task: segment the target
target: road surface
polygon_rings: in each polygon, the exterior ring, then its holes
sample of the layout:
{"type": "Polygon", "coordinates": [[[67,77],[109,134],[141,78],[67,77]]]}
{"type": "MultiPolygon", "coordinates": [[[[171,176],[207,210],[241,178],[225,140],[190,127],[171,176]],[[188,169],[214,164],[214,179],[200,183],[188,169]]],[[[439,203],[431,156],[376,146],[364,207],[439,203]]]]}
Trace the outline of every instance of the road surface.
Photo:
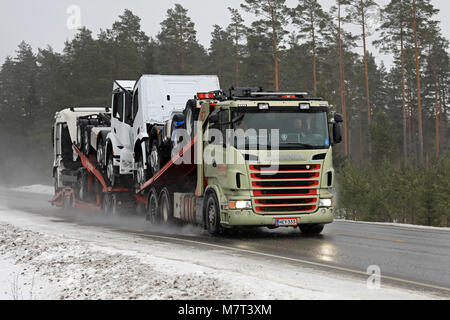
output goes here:
{"type": "Polygon", "coordinates": [[[12,209],[24,211],[38,215],[54,217],[54,221],[76,223],[81,226],[100,224],[120,233],[130,233],[144,240],[147,238],[163,242],[174,242],[199,247],[205,250],[218,248],[232,251],[238,254],[251,255],[284,261],[291,264],[300,264],[330,272],[347,274],[351,276],[367,278],[367,267],[377,265],[381,271],[382,281],[400,287],[434,293],[444,297],[450,297],[450,231],[446,229],[441,230],[377,224],[338,221],[326,226],[322,234],[318,236],[302,236],[298,230],[293,228],[272,230],[262,228],[214,238],[210,236],[198,228],[188,234],[178,235],[177,226],[167,230],[149,230],[139,216],[132,218],[130,223],[110,224],[106,218],[90,219],[96,213],[68,214],[59,209],[51,207],[48,202],[49,195],[29,193],[0,189],[0,202],[12,209]]]}

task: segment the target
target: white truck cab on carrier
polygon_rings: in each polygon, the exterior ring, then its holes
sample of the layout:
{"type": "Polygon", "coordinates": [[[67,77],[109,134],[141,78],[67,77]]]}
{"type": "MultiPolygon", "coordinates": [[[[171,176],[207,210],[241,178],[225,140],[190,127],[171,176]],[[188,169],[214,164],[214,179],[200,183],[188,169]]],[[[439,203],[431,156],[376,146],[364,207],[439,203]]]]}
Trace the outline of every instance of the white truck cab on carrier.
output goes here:
{"type": "Polygon", "coordinates": [[[77,178],[78,170],[82,167],[78,154],[73,150],[73,145],[80,145],[81,141],[78,141],[77,126],[78,119],[82,117],[93,116],[109,112],[109,108],[95,107],[78,107],[65,109],[55,114],[55,122],[52,129],[53,159],[53,172],[55,191],[56,192],[65,187],[71,187],[77,184],[77,178]]]}
{"type": "MultiPolygon", "coordinates": [[[[204,75],[196,76],[172,75],[143,75],[136,83],[132,81],[115,81],[113,91],[111,131],[108,135],[105,147],[105,156],[104,163],[107,167],[107,177],[112,187],[119,184],[142,184],[159,171],[163,164],[170,159],[172,147],[172,134],[175,128],[185,127],[185,114],[188,109],[185,102],[195,100],[197,92],[207,92],[220,90],[219,80],[217,76],[204,75]]],[[[194,119],[190,119],[189,123],[193,123],[194,119]]]]}

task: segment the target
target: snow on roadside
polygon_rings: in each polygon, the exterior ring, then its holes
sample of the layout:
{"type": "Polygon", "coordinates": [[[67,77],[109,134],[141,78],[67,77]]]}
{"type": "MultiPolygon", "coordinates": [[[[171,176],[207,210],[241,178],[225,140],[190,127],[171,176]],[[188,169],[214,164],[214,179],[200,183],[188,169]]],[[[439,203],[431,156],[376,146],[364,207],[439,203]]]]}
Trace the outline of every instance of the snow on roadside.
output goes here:
{"type": "Polygon", "coordinates": [[[219,299],[255,299],[259,300],[272,299],[427,299],[440,298],[428,294],[383,285],[380,290],[371,290],[367,288],[365,279],[353,278],[282,261],[239,253],[220,248],[215,249],[155,240],[128,233],[123,233],[96,226],[81,226],[52,218],[0,207],[0,271],[5,266],[10,269],[4,279],[0,278],[0,292],[11,292],[11,283],[17,282],[16,298],[29,299],[31,291],[33,299],[219,299]]]}
{"type": "Polygon", "coordinates": [[[403,227],[419,229],[433,230],[438,231],[450,231],[450,227],[436,227],[430,226],[416,225],[399,223],[383,222],[374,222],[358,221],[343,219],[335,219],[335,221],[349,222],[353,223],[368,224],[379,225],[388,226],[403,227]]]}
{"type": "MultiPolygon", "coordinates": [[[[198,298],[213,299],[218,296],[224,298],[231,297],[231,292],[214,277],[203,276],[201,268],[195,272],[188,274],[181,280],[182,274],[170,274],[158,271],[150,265],[142,263],[138,258],[128,255],[91,250],[87,244],[77,241],[58,238],[22,229],[6,224],[0,224],[0,256],[14,262],[15,265],[28,266],[29,270],[36,275],[41,284],[35,290],[35,297],[39,299],[100,299],[104,300],[119,299],[167,299],[198,298]],[[41,285],[44,278],[51,290],[41,285]],[[191,289],[195,287],[195,298],[191,289]]],[[[28,288],[22,287],[14,298],[28,298],[23,290],[28,288]]]]}
{"type": "Polygon", "coordinates": [[[26,192],[39,194],[52,195],[54,194],[54,188],[53,186],[43,185],[31,185],[29,186],[24,186],[12,189],[12,190],[26,192]]]}

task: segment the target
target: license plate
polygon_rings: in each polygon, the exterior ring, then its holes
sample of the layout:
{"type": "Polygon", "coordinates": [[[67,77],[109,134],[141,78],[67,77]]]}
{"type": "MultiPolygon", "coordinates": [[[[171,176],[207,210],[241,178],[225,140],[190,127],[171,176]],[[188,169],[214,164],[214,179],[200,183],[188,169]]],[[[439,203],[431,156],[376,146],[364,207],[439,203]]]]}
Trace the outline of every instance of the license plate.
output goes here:
{"type": "Polygon", "coordinates": [[[282,218],[280,219],[276,219],[275,221],[275,225],[278,226],[285,226],[283,227],[292,226],[298,226],[298,219],[296,218],[282,218]]]}

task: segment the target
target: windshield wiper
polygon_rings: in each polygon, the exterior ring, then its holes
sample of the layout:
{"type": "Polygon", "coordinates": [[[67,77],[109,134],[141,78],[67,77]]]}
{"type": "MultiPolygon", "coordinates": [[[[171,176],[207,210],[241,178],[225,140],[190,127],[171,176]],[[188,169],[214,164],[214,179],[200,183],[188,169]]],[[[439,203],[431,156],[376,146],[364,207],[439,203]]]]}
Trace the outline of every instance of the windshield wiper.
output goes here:
{"type": "Polygon", "coordinates": [[[301,143],[284,143],[280,144],[280,147],[286,146],[293,147],[299,147],[313,149],[322,148],[325,146],[318,146],[309,144],[301,143]]]}

